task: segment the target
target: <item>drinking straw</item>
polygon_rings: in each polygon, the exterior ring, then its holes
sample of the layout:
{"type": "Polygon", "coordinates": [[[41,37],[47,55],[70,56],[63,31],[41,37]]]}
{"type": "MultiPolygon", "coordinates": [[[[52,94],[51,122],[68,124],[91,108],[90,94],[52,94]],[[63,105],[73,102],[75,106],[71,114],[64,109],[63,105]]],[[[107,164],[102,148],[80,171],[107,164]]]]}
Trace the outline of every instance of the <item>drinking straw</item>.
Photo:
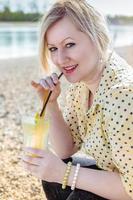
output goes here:
{"type": "MultiPolygon", "coordinates": [[[[40,117],[42,117],[48,102],[50,97],[52,93],[52,91],[50,91],[46,100],[40,113],[40,117]]],[[[58,77],[59,80],[63,74],[62,72],[58,77]]]]}

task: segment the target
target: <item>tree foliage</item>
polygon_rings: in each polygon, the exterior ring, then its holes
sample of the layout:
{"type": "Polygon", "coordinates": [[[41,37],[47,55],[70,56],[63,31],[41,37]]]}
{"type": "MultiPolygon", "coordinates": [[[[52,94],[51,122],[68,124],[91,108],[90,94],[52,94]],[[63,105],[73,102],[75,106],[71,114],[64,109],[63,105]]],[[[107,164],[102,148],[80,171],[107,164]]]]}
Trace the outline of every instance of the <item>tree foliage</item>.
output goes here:
{"type": "MultiPolygon", "coordinates": [[[[24,11],[20,9],[15,12],[11,11],[9,5],[6,4],[4,7],[4,10],[0,12],[0,21],[5,21],[6,23],[6,21],[10,22],[14,21],[18,22],[25,21],[29,21],[34,22],[39,20],[42,15],[42,14],[39,13],[37,3],[35,1],[31,0],[30,2],[29,0],[29,4],[30,10],[33,12],[28,13],[24,13],[24,11]]],[[[121,25],[132,24],[133,26],[133,16],[125,16],[118,15],[114,16],[107,16],[107,20],[109,24],[114,24],[121,25]]]]}
{"type": "Polygon", "coordinates": [[[38,12],[30,13],[24,13],[24,12],[20,10],[21,11],[12,12],[8,6],[5,6],[3,11],[1,12],[0,13],[0,21],[11,22],[15,21],[18,22],[25,21],[23,22],[29,21],[34,22],[39,20],[41,16],[42,15],[38,12]]]}

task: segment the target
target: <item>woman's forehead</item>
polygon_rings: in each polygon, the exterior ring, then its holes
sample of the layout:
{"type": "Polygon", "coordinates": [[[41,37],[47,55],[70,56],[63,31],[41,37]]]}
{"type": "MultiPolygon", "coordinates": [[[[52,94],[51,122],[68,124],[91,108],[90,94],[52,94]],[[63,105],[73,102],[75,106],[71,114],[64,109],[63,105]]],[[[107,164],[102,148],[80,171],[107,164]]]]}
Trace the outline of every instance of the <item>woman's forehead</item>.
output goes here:
{"type": "Polygon", "coordinates": [[[71,38],[73,39],[77,37],[78,31],[80,34],[80,32],[70,19],[66,17],[64,17],[64,18],[58,21],[51,26],[47,31],[46,35],[46,39],[48,44],[54,43],[54,41],[58,40],[62,41],[66,39],[67,38],[71,38]]]}

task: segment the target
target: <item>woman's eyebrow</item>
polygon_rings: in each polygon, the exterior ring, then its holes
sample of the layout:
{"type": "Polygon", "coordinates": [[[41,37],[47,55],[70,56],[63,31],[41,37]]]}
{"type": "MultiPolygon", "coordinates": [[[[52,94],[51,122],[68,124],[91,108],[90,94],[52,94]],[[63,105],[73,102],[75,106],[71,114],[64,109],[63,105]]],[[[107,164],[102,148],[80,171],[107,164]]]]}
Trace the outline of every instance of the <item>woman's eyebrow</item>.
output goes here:
{"type": "MultiPolygon", "coordinates": [[[[59,43],[63,43],[65,40],[69,39],[72,39],[73,41],[73,38],[69,37],[68,37],[64,39],[59,43]]],[[[46,45],[54,46],[54,44],[48,44],[46,45]]]]}

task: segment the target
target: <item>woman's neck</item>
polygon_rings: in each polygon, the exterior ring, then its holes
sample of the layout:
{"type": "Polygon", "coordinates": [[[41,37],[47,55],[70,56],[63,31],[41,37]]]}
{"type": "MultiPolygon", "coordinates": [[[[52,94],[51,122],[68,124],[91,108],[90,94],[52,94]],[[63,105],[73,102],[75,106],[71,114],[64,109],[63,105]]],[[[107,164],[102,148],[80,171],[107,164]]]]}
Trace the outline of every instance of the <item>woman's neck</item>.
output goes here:
{"type": "Polygon", "coordinates": [[[88,81],[84,81],[84,82],[87,86],[90,91],[90,95],[94,96],[97,89],[101,80],[101,78],[105,65],[101,65],[103,66],[99,67],[99,71],[98,69],[96,74],[95,72],[95,74],[92,78],[92,79],[88,81]]]}

